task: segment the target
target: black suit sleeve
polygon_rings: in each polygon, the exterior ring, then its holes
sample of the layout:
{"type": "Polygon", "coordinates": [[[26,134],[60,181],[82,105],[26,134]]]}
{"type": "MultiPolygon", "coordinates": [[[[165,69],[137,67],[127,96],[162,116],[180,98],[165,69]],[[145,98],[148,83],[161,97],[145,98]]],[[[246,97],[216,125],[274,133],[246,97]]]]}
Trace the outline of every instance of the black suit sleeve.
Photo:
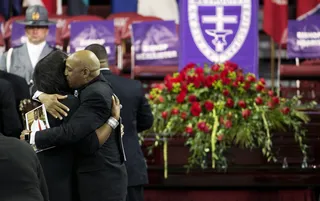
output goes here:
{"type": "Polygon", "coordinates": [[[40,184],[40,190],[42,195],[44,199],[44,201],[49,201],[49,194],[45,178],[42,167],[37,157],[36,156],[37,164],[37,173],[40,184]]]}
{"type": "Polygon", "coordinates": [[[14,137],[19,138],[22,127],[18,112],[16,106],[15,96],[13,90],[13,89],[10,83],[4,80],[0,80],[0,98],[1,96],[0,103],[0,126],[2,126],[2,130],[3,134],[10,137],[14,137]]]}
{"type": "Polygon", "coordinates": [[[139,104],[137,112],[137,131],[140,132],[141,132],[150,128],[152,128],[151,127],[153,123],[153,115],[149,104],[146,98],[142,87],[140,83],[139,88],[140,97],[139,104]]]}
{"type": "MultiPolygon", "coordinates": [[[[112,96],[107,98],[101,93],[97,92],[93,90],[86,90],[87,94],[81,94],[81,102],[79,108],[75,112],[67,123],[64,123],[57,127],[52,128],[37,132],[35,138],[35,142],[37,147],[41,149],[53,146],[60,146],[75,143],[93,133],[99,127],[110,117],[111,113],[112,96]]],[[[93,144],[94,149],[99,149],[99,142],[97,138],[91,138],[95,140],[93,144]]],[[[112,91],[109,93],[112,94],[112,91]]]]}

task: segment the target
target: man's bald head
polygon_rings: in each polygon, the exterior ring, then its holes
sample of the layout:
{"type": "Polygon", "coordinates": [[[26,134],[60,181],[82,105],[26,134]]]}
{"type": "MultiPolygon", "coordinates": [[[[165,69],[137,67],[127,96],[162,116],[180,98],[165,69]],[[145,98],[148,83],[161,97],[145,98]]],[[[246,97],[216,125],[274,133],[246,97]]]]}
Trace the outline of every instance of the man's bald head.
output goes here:
{"type": "Polygon", "coordinates": [[[67,58],[66,63],[66,67],[65,74],[68,81],[70,87],[74,89],[80,88],[98,76],[99,76],[100,72],[100,63],[98,59],[93,52],[86,50],[81,50],[72,54],[67,58]]]}

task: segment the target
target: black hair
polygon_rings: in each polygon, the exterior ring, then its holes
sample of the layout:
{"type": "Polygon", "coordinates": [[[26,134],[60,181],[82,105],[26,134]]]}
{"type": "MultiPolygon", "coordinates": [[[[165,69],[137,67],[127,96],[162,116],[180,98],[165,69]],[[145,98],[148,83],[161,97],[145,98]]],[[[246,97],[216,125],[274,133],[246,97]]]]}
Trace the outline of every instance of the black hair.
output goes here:
{"type": "Polygon", "coordinates": [[[64,94],[71,93],[72,91],[69,87],[66,79],[64,74],[65,68],[65,62],[68,56],[63,52],[59,50],[54,50],[38,62],[34,70],[33,80],[36,87],[38,91],[41,91],[48,94],[64,94]]]}
{"type": "Polygon", "coordinates": [[[99,44],[92,44],[88,46],[84,49],[87,50],[88,50],[92,52],[96,55],[100,62],[104,60],[108,63],[108,57],[107,52],[104,46],[103,46],[99,44]]]}

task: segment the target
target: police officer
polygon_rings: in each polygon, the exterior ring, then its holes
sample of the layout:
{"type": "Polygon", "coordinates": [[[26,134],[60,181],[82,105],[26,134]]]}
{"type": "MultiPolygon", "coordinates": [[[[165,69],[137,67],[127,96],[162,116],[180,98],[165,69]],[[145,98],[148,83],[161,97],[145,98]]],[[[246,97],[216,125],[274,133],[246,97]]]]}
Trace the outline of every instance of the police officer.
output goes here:
{"type": "Polygon", "coordinates": [[[46,42],[46,38],[48,34],[49,30],[49,25],[55,23],[48,20],[48,13],[45,7],[37,5],[31,6],[26,10],[25,20],[16,22],[25,25],[25,33],[27,37],[27,42],[21,45],[21,46],[10,48],[7,52],[3,54],[0,63],[0,70],[15,74],[22,77],[26,80],[28,84],[32,84],[32,79],[34,67],[36,66],[37,62],[51,52],[54,48],[50,47],[46,42]]]}

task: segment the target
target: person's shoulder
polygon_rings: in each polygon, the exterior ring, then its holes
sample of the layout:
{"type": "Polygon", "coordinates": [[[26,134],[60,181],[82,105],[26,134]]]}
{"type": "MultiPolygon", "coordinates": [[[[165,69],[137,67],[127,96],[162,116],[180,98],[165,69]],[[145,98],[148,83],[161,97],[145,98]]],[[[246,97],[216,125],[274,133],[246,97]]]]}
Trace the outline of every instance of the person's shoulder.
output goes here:
{"type": "Polygon", "coordinates": [[[1,136],[2,140],[4,140],[6,144],[10,144],[10,146],[16,148],[14,149],[18,150],[23,153],[29,152],[31,154],[35,154],[35,153],[32,147],[26,142],[13,137],[11,137],[1,136]]]}
{"type": "Polygon", "coordinates": [[[0,92],[3,91],[1,92],[5,91],[12,90],[12,86],[10,82],[5,79],[0,78],[0,92]]]}
{"type": "Polygon", "coordinates": [[[136,80],[132,79],[117,75],[113,74],[111,76],[118,82],[122,83],[123,86],[131,88],[140,88],[142,87],[142,83],[138,80],[136,80]]]}
{"type": "Polygon", "coordinates": [[[14,50],[12,51],[16,51],[21,49],[27,44],[23,43],[19,45],[14,47],[10,47],[14,50]]]}
{"type": "Polygon", "coordinates": [[[5,79],[1,78],[0,79],[0,86],[10,86],[11,85],[10,82],[5,79]]]}
{"type": "Polygon", "coordinates": [[[79,104],[79,99],[73,95],[69,94],[68,94],[66,99],[61,99],[60,102],[65,105],[70,109],[70,108],[77,107],[79,104]]]}

